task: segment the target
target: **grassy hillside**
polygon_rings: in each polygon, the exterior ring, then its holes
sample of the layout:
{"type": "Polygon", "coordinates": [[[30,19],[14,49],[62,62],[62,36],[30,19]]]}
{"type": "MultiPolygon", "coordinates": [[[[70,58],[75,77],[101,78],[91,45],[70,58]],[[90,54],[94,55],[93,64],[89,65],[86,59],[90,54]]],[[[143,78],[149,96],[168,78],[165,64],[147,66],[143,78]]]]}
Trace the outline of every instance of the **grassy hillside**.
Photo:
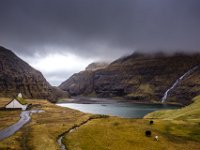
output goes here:
{"type": "Polygon", "coordinates": [[[165,110],[154,112],[151,113],[145,116],[145,118],[163,119],[170,119],[183,120],[187,120],[200,121],[200,96],[198,96],[193,99],[193,103],[188,106],[184,107],[180,109],[174,110],[165,110]]]}
{"type": "Polygon", "coordinates": [[[193,99],[194,103],[186,107],[180,109],[174,110],[168,110],[155,112],[148,115],[143,119],[127,119],[112,117],[104,119],[94,120],[86,124],[75,131],[71,133],[65,137],[65,142],[69,150],[75,150],[79,149],[86,150],[90,150],[94,149],[101,150],[128,150],[126,149],[149,150],[199,150],[200,144],[200,96],[193,99]],[[145,131],[149,130],[153,133],[151,137],[145,137],[145,131]],[[154,121],[153,125],[148,124],[150,119],[154,121]],[[154,140],[154,136],[159,136],[159,141],[154,140]]]}

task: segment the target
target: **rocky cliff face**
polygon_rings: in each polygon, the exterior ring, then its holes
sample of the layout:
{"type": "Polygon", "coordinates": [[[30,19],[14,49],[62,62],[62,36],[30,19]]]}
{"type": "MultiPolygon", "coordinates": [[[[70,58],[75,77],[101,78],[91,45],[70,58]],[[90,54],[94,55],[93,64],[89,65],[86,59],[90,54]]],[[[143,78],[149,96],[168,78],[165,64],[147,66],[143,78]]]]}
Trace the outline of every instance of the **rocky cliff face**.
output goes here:
{"type": "Polygon", "coordinates": [[[94,90],[94,77],[95,71],[99,70],[100,69],[106,68],[108,65],[108,63],[102,62],[95,62],[97,63],[92,63],[87,66],[85,70],[86,71],[82,71],[73,75],[67,80],[60,85],[59,88],[70,93],[73,96],[82,95],[86,95],[91,94],[94,90]]]}
{"type": "Polygon", "coordinates": [[[46,80],[40,72],[34,69],[29,65],[25,62],[19,58],[12,52],[2,47],[0,47],[0,96],[12,97],[17,95],[17,93],[22,93],[24,97],[29,98],[43,98],[48,99],[52,101],[54,101],[59,97],[66,97],[67,93],[55,87],[52,87],[46,80]]]}
{"type": "MultiPolygon", "coordinates": [[[[199,65],[200,61],[200,55],[191,55],[177,54],[173,56],[155,55],[132,55],[122,59],[116,61],[110,65],[110,66],[103,70],[95,72],[94,89],[97,95],[104,96],[122,96],[129,99],[140,101],[160,101],[165,92],[177,79],[194,66],[199,65]]],[[[191,99],[191,94],[185,94],[186,91],[180,90],[182,87],[181,85],[177,85],[180,87],[173,90],[178,92],[174,96],[173,101],[171,98],[171,93],[166,101],[172,101],[179,102],[183,104],[187,104],[191,99]],[[183,95],[185,95],[183,99],[178,99],[183,95]]],[[[188,87],[192,80],[190,82],[187,78],[182,81],[188,82],[186,84],[188,87]]],[[[196,91],[192,91],[190,92],[197,96],[198,92],[196,91]]],[[[193,87],[194,85],[199,86],[193,83],[193,87]]],[[[188,90],[188,88],[184,88],[188,90]]]]}
{"type": "Polygon", "coordinates": [[[167,101],[174,102],[182,103],[183,104],[187,104],[191,103],[191,99],[198,95],[200,95],[200,65],[199,68],[189,75],[182,80],[183,81],[174,88],[176,89],[172,91],[169,96],[167,101]]]}
{"type": "Polygon", "coordinates": [[[94,89],[94,71],[86,70],[87,71],[82,71],[78,73],[77,73],[72,76],[67,80],[60,85],[59,88],[65,91],[69,92],[69,94],[73,96],[82,95],[86,95],[92,93],[94,89]]]}
{"type": "MultiPolygon", "coordinates": [[[[200,64],[200,54],[193,54],[189,55],[183,54],[176,54],[172,56],[166,56],[162,54],[155,54],[151,55],[147,54],[141,54],[137,53],[123,58],[118,59],[105,68],[103,69],[93,71],[91,76],[88,76],[85,71],[75,75],[77,79],[76,80],[72,80],[73,75],[68,81],[64,82],[69,84],[62,84],[61,88],[68,91],[73,90],[73,94],[76,95],[94,93],[99,97],[121,97],[137,101],[145,102],[154,101],[160,101],[166,90],[181,76],[190,69],[195,66],[200,64]],[[89,89],[86,93],[85,90],[80,90],[80,88],[74,88],[77,90],[72,89],[79,85],[79,87],[83,86],[85,88],[89,87],[90,91],[89,89]],[[87,81],[92,81],[85,84],[83,84],[87,77],[87,81]]],[[[186,104],[190,103],[190,99],[194,96],[200,94],[199,89],[200,88],[199,81],[199,71],[197,70],[189,76],[180,84],[175,88],[173,92],[169,94],[167,101],[180,102],[178,103],[186,104]]]]}

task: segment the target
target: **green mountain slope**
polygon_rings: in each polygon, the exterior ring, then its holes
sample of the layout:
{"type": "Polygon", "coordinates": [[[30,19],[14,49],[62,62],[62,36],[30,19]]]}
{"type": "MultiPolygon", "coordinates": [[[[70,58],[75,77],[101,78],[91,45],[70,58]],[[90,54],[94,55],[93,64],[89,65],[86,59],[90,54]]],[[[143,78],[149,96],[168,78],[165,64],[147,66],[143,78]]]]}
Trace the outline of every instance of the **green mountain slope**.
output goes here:
{"type": "Polygon", "coordinates": [[[200,96],[195,97],[192,101],[193,101],[193,103],[187,106],[180,109],[172,110],[165,110],[153,112],[145,116],[144,118],[148,118],[163,119],[168,119],[173,120],[171,119],[182,120],[189,120],[200,121],[200,96]]]}

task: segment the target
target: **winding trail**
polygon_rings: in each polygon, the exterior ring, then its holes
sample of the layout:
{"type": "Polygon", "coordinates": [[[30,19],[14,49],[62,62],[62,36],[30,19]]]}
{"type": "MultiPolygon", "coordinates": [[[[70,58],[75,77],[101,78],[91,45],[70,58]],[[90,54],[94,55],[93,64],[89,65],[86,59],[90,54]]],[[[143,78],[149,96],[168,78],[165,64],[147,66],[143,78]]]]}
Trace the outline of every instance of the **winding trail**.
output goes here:
{"type": "Polygon", "coordinates": [[[20,115],[20,120],[16,123],[0,131],[0,141],[12,135],[16,132],[27,123],[29,122],[31,118],[30,115],[30,111],[22,111],[20,115]]]}

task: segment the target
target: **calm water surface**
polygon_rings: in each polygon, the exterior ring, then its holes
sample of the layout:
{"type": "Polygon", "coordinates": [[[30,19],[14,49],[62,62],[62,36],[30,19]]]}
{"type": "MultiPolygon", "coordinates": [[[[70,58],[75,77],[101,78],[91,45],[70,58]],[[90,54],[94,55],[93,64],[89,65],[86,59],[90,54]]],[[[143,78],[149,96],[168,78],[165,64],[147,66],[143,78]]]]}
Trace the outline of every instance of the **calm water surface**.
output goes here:
{"type": "Polygon", "coordinates": [[[66,107],[78,110],[86,113],[101,114],[116,116],[118,116],[128,118],[141,118],[145,116],[145,115],[149,113],[157,110],[168,109],[176,109],[181,107],[179,106],[174,105],[158,104],[136,104],[124,103],[106,104],[85,104],[67,103],[63,103],[59,104],[56,104],[59,106],[66,107]]]}

